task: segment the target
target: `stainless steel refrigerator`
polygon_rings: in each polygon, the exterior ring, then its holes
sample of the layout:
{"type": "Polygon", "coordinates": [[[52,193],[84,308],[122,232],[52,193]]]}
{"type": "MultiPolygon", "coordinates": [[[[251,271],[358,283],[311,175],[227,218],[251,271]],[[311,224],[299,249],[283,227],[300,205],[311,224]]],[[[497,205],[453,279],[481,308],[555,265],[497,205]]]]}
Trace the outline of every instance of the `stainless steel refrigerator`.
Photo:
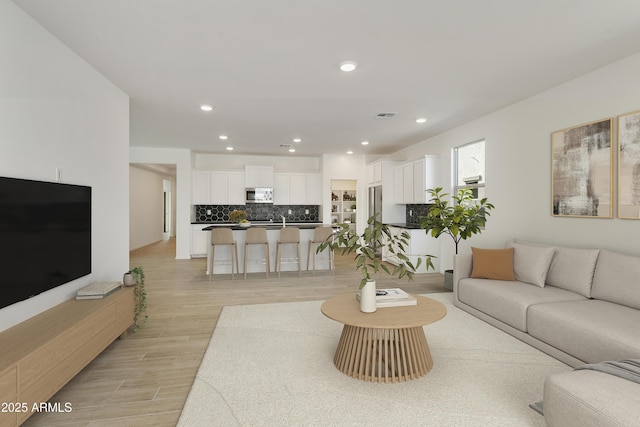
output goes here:
{"type": "Polygon", "coordinates": [[[377,186],[373,187],[369,187],[368,203],[369,202],[368,218],[376,214],[378,215],[377,218],[378,221],[382,221],[382,186],[377,186]]]}
{"type": "MultiPolygon", "coordinates": [[[[382,186],[376,186],[374,187],[369,187],[368,201],[369,205],[368,217],[367,219],[375,214],[377,214],[376,220],[382,221],[382,186]]],[[[377,247],[375,252],[377,256],[381,256],[381,249],[377,247]]]]}

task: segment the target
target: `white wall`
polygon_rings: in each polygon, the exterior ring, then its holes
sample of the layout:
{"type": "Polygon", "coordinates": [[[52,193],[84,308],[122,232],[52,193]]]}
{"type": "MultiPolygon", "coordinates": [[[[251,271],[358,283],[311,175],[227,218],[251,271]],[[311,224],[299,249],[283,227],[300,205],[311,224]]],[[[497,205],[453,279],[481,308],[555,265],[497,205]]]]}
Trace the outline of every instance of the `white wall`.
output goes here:
{"type": "MultiPolygon", "coordinates": [[[[469,252],[471,244],[481,247],[502,247],[507,240],[515,237],[561,245],[603,248],[640,256],[640,247],[635,236],[640,236],[640,220],[580,218],[560,218],[551,216],[551,145],[550,134],[554,131],[640,109],[640,85],[637,80],[640,73],[640,54],[636,54],[499,111],[396,153],[391,157],[405,159],[427,154],[440,154],[442,158],[442,187],[451,192],[451,148],[486,137],[486,183],[487,197],[496,207],[489,220],[485,232],[462,243],[461,253],[469,252]]],[[[445,238],[441,249],[443,268],[451,268],[453,248],[450,238],[445,238]]]]}
{"type": "MultiPolygon", "coordinates": [[[[128,238],[128,176],[129,100],[126,95],[52,36],[13,3],[4,0],[0,4],[0,125],[0,175],[46,181],[54,181],[56,168],[62,169],[62,182],[92,186],[92,273],[86,276],[27,300],[0,310],[0,331],[5,329],[74,296],[77,289],[95,281],[120,280],[129,267],[128,238]]],[[[25,254],[37,262],[39,253],[25,254]]]]}
{"type": "Polygon", "coordinates": [[[257,166],[273,166],[275,171],[282,172],[313,172],[320,171],[320,157],[286,156],[267,156],[245,155],[196,153],[194,170],[244,170],[246,165],[257,166]]]}
{"type": "Polygon", "coordinates": [[[130,179],[129,191],[130,215],[130,223],[129,240],[130,250],[136,249],[162,240],[163,234],[164,205],[163,200],[163,176],[133,165],[129,167],[130,179]]]}

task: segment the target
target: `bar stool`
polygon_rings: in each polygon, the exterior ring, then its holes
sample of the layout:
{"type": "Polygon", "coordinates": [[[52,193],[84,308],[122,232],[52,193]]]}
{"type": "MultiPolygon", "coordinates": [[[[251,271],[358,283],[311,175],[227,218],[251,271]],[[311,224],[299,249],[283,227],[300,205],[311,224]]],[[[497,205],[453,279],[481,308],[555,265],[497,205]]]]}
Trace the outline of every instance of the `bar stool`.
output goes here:
{"type": "Polygon", "coordinates": [[[238,265],[238,261],[237,246],[236,242],[233,238],[232,230],[228,228],[215,228],[211,230],[211,252],[209,270],[209,281],[212,281],[213,274],[215,250],[215,246],[230,245],[231,247],[231,259],[232,281],[235,277],[234,272],[239,272],[238,265]]]}
{"type": "Polygon", "coordinates": [[[301,277],[300,247],[300,232],[299,228],[293,227],[286,227],[281,229],[279,239],[277,243],[276,256],[276,270],[278,273],[278,277],[280,277],[281,270],[282,258],[281,245],[286,244],[296,244],[297,254],[297,258],[293,258],[298,265],[299,276],[301,277]]]}
{"type": "MultiPolygon", "coordinates": [[[[311,252],[314,245],[323,243],[324,242],[334,235],[334,230],[332,227],[328,227],[318,227],[314,229],[314,233],[313,238],[309,242],[308,254],[307,259],[307,270],[309,270],[309,263],[311,256],[311,252]]],[[[334,253],[333,249],[328,248],[330,249],[329,255],[330,269],[334,271],[334,253]]],[[[313,274],[315,274],[315,270],[316,258],[317,254],[314,250],[313,257],[313,274]]]]}
{"type": "Polygon", "coordinates": [[[266,266],[265,267],[266,278],[268,279],[268,275],[270,267],[269,254],[269,247],[267,235],[267,231],[265,228],[257,227],[247,228],[246,235],[244,254],[244,278],[246,281],[247,275],[248,244],[249,245],[261,244],[264,245],[265,253],[266,266]]]}

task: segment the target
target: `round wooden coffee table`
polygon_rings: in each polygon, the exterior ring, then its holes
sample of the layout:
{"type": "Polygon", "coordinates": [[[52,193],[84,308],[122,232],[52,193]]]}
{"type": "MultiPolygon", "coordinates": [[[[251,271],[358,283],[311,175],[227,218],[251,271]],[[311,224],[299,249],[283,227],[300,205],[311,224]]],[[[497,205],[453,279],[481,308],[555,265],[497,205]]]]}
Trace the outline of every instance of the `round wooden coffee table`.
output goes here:
{"type": "Polygon", "coordinates": [[[334,364],[342,373],[358,379],[375,382],[400,382],[418,378],[428,373],[434,365],[422,326],[438,321],[446,315],[446,308],[442,303],[430,298],[413,295],[417,300],[417,305],[409,306],[379,308],[373,313],[362,313],[354,293],[336,296],[324,302],[321,308],[322,313],[329,318],[344,324],[342,332],[334,358],[334,364]]]}

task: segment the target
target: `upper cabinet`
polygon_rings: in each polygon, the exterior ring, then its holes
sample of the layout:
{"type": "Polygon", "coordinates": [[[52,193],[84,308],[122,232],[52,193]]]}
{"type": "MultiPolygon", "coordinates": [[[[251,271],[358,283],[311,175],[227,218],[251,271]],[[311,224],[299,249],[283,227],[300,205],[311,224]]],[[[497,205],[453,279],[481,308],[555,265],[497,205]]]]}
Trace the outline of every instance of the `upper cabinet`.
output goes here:
{"type": "Polygon", "coordinates": [[[254,166],[246,165],[245,168],[245,187],[250,188],[262,188],[260,187],[273,188],[274,186],[274,166],[254,166]]]}
{"type": "Polygon", "coordinates": [[[192,204],[197,205],[244,205],[245,173],[242,171],[194,171],[193,197],[192,204]]]}
{"type": "Polygon", "coordinates": [[[422,204],[429,203],[430,199],[426,193],[426,190],[434,188],[439,185],[440,157],[435,155],[428,155],[412,161],[405,162],[397,167],[394,174],[395,202],[402,204],[422,204]]]}
{"type": "Polygon", "coordinates": [[[297,173],[279,172],[274,174],[274,205],[321,205],[320,182],[320,173],[297,173]]]}
{"type": "Polygon", "coordinates": [[[367,165],[367,178],[368,186],[377,186],[383,184],[383,177],[382,173],[383,165],[383,161],[378,161],[367,165]]]}

